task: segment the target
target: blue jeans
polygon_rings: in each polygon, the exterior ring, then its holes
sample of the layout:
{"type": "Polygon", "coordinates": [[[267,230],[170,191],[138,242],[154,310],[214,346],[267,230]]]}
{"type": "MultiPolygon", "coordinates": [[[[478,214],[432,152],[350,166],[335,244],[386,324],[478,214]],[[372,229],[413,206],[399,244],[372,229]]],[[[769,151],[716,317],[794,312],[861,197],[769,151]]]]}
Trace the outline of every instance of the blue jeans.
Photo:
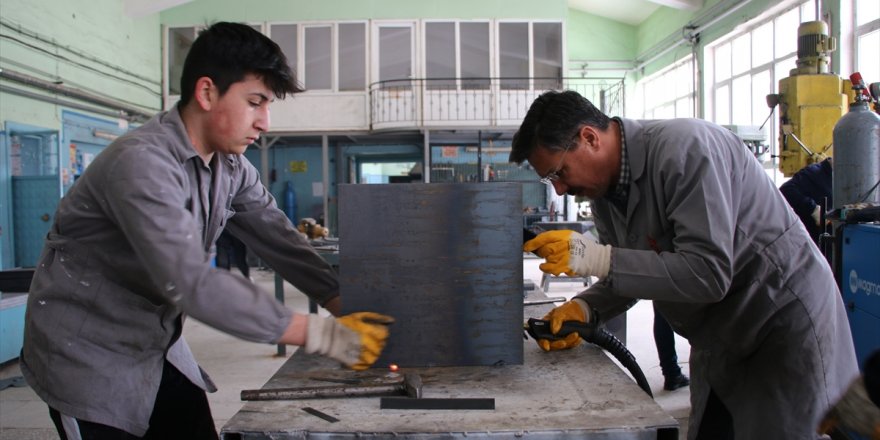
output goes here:
{"type": "Polygon", "coordinates": [[[658,312],[655,305],[654,310],[654,316],[653,333],[660,363],[661,370],[664,377],[675,377],[681,374],[681,369],[678,364],[678,360],[675,346],[674,333],[669,323],[658,312]]]}

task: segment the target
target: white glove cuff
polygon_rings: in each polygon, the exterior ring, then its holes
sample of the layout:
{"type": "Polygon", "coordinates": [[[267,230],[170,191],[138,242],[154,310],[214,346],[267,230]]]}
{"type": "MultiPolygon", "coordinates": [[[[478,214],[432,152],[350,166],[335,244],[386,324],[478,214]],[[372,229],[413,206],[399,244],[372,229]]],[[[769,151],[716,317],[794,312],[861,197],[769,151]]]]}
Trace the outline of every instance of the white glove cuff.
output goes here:
{"type": "Polygon", "coordinates": [[[575,235],[573,232],[570,242],[571,261],[570,264],[575,273],[584,276],[595,276],[600,278],[604,278],[608,276],[610,269],[611,245],[602,245],[594,241],[588,239],[579,234],[575,235]]]}
{"type": "Polygon", "coordinates": [[[325,333],[330,334],[332,331],[331,327],[337,323],[332,320],[313,314],[308,315],[306,341],[304,348],[307,353],[317,353],[322,354],[326,352],[329,347],[329,338],[325,337],[325,333]]]}
{"type": "Polygon", "coordinates": [[[607,277],[610,271],[611,253],[612,246],[596,244],[596,248],[593,253],[595,258],[594,269],[594,275],[600,278],[604,278],[607,277]]]}
{"type": "Polygon", "coordinates": [[[591,308],[585,300],[578,298],[573,298],[571,301],[579,305],[584,313],[586,323],[590,323],[592,320],[592,315],[591,308]]]}
{"type": "Polygon", "coordinates": [[[352,365],[358,362],[360,354],[360,335],[356,332],[339,323],[334,317],[322,317],[311,313],[308,317],[308,331],[304,348],[307,353],[317,353],[337,360],[347,365],[352,365]]]}

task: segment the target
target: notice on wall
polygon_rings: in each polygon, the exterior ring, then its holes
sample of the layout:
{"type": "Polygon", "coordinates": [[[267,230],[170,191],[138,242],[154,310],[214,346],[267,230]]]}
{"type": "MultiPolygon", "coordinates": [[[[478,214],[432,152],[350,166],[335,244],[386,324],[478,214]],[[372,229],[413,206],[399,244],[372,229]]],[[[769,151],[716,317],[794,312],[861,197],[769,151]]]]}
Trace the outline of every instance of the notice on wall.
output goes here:
{"type": "Polygon", "coordinates": [[[452,146],[444,146],[441,150],[441,156],[444,158],[453,158],[458,157],[458,151],[459,151],[458,147],[452,146]]]}
{"type": "Polygon", "coordinates": [[[324,189],[323,182],[313,182],[312,185],[312,193],[313,197],[323,197],[324,193],[324,189]]]}
{"type": "Polygon", "coordinates": [[[293,173],[304,173],[308,171],[307,162],[305,161],[289,161],[289,171],[293,173]]]}

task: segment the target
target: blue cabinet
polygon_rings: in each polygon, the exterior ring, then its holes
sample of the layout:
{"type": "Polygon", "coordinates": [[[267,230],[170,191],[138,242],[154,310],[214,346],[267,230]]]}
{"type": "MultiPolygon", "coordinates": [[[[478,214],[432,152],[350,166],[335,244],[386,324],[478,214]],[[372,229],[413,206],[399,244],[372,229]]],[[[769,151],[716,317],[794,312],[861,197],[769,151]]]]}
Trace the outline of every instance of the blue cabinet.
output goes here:
{"type": "Polygon", "coordinates": [[[844,225],[841,261],[841,291],[846,307],[855,345],[859,365],[863,366],[869,354],[880,349],[880,226],[866,224],[844,225]]]}

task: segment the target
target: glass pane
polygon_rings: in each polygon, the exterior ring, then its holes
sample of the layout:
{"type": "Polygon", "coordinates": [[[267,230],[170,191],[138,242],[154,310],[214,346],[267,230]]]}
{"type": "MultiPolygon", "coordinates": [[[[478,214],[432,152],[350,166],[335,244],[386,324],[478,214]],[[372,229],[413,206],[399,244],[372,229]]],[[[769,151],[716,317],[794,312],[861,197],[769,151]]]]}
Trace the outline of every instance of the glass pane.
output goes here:
{"type": "Polygon", "coordinates": [[[675,104],[675,117],[680,118],[693,118],[694,114],[693,99],[689,98],[682,98],[677,100],[675,104]]]}
{"type": "Polygon", "coordinates": [[[366,54],[365,33],[366,25],[363,23],[341,23],[338,25],[339,41],[339,58],[338,62],[339,88],[340,91],[360,91],[365,90],[366,82],[366,54]]]}
{"type": "Polygon", "coordinates": [[[297,59],[297,24],[279,24],[270,26],[271,39],[280,46],[292,70],[296,71],[297,59]]]}
{"type": "Polygon", "coordinates": [[[857,27],[875,20],[880,19],[880,1],[876,0],[857,0],[857,5],[855,10],[857,22],[857,27]]]}
{"type": "Polygon", "coordinates": [[[379,31],[379,81],[398,80],[385,85],[389,87],[409,88],[412,74],[412,54],[411,37],[412,31],[410,27],[381,27],[379,31]]]}
{"type": "Polygon", "coordinates": [[[816,19],[816,9],[815,5],[812,1],[808,1],[810,2],[805,3],[800,6],[801,15],[800,22],[815,21],[816,19]]]}
{"type": "Polygon", "coordinates": [[[168,51],[169,55],[168,66],[168,86],[170,95],[180,95],[180,85],[183,67],[186,56],[195,38],[195,27],[183,27],[181,28],[169,28],[168,43],[168,51]]]}
{"type": "Polygon", "coordinates": [[[798,38],[797,29],[800,23],[797,9],[792,9],[779,17],[774,21],[775,25],[775,35],[774,39],[775,45],[775,55],[777,58],[796,53],[797,49],[797,42],[798,38]]]}
{"type": "Polygon", "coordinates": [[[455,42],[455,24],[451,22],[438,23],[433,22],[425,24],[426,56],[426,68],[427,88],[431,90],[442,89],[454,89],[456,73],[455,42]],[[442,81],[434,80],[438,78],[446,78],[442,81]]]}
{"type": "Polygon", "coordinates": [[[529,68],[528,49],[529,44],[528,35],[528,23],[499,23],[499,62],[500,68],[499,77],[512,79],[501,80],[501,89],[528,89],[529,68]]]}
{"type": "Polygon", "coordinates": [[[858,37],[858,45],[856,65],[866,83],[869,84],[876,82],[880,82],[880,53],[880,29],[862,36],[858,37]]]}
{"type": "Polygon", "coordinates": [[[715,81],[718,82],[730,78],[731,72],[731,64],[730,54],[731,48],[730,43],[726,43],[717,47],[714,52],[715,58],[715,81]]]}
{"type": "Polygon", "coordinates": [[[773,46],[768,42],[772,41],[773,35],[773,22],[769,22],[752,31],[752,61],[753,67],[758,67],[763,65],[772,61],[773,57],[773,46]]]}
{"type": "Polygon", "coordinates": [[[561,23],[533,23],[533,40],[534,70],[533,75],[536,79],[545,78],[549,79],[545,81],[536,80],[536,89],[557,89],[561,88],[562,67],[562,46],[561,41],[562,31],[562,27],[561,23]]]}
{"type": "Polygon", "coordinates": [[[752,81],[752,118],[750,124],[760,126],[768,116],[770,111],[766,104],[766,96],[771,93],[772,87],[769,69],[753,74],[752,81]]]}
{"type": "Polygon", "coordinates": [[[654,114],[654,119],[670,119],[675,117],[675,107],[672,105],[665,105],[655,109],[654,114]]]}
{"type": "Polygon", "coordinates": [[[304,37],[305,42],[304,49],[305,73],[304,83],[307,90],[328,90],[332,88],[332,45],[331,32],[332,30],[330,26],[324,26],[320,27],[306,27],[304,37]]]}
{"type": "Polygon", "coordinates": [[[725,125],[730,124],[730,106],[729,87],[725,85],[716,89],[715,94],[715,118],[714,122],[718,124],[725,125]]]}
{"type": "Polygon", "coordinates": [[[693,59],[690,59],[689,61],[683,64],[676,69],[672,80],[675,85],[676,83],[676,97],[690,96],[694,90],[694,84],[695,76],[693,70],[693,59]]]}
{"type": "Polygon", "coordinates": [[[732,106],[731,123],[737,125],[750,125],[752,120],[751,115],[752,106],[751,105],[751,78],[748,74],[737,78],[732,81],[732,106]]]}
{"type": "Polygon", "coordinates": [[[791,56],[776,63],[774,69],[774,91],[778,93],[778,85],[780,80],[789,76],[790,76],[790,70],[796,68],[796,56],[791,56]]]}
{"type": "Polygon", "coordinates": [[[736,60],[736,62],[732,62],[732,74],[735,75],[748,71],[751,67],[751,35],[747,33],[734,39],[732,43],[732,60],[736,60]]]}
{"type": "Polygon", "coordinates": [[[460,23],[460,48],[462,89],[488,89],[490,72],[489,36],[489,23],[460,23]],[[464,80],[467,78],[486,78],[479,80],[464,80]]]}

